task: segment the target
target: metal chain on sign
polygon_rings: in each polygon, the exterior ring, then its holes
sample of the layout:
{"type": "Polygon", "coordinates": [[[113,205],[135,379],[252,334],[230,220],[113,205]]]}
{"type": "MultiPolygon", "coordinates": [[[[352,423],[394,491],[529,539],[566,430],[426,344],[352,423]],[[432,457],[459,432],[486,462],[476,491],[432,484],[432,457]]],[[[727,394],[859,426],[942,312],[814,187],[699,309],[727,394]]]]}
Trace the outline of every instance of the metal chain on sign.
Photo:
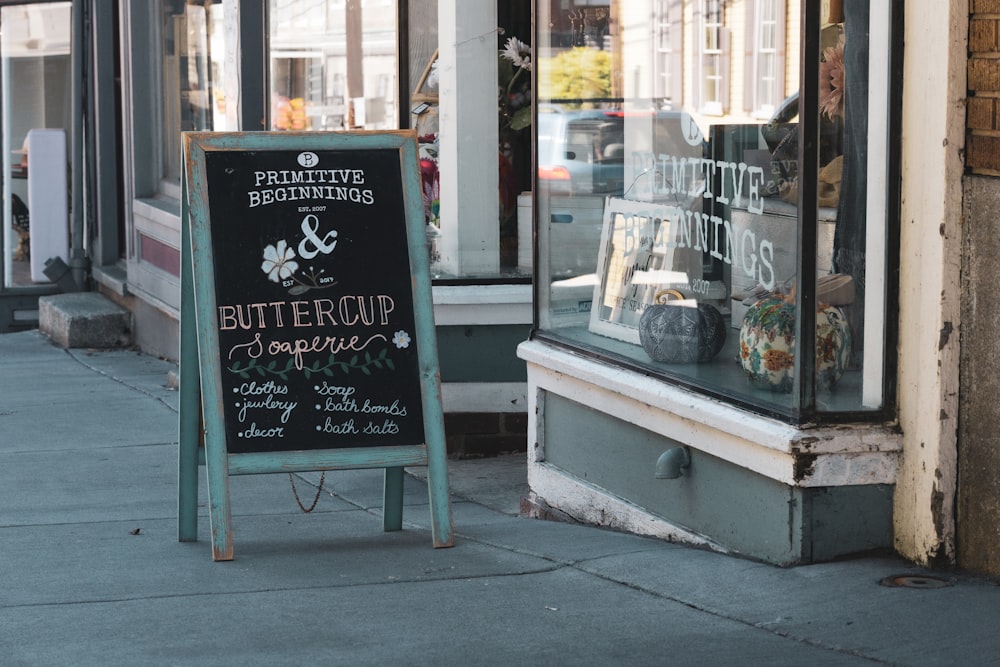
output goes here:
{"type": "Polygon", "coordinates": [[[315,498],[307,509],[299,497],[292,472],[288,474],[289,479],[296,502],[304,514],[312,512],[315,508],[322,492],[325,479],[325,472],[323,470],[315,498]]]}

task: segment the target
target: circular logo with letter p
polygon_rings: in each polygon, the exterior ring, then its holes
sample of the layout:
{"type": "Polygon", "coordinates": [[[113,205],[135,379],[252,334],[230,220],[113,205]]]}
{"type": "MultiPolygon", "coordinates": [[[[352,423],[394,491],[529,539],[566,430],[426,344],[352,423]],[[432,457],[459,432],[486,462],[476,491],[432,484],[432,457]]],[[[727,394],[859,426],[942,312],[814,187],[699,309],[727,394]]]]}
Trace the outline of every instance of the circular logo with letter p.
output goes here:
{"type": "Polygon", "coordinates": [[[692,146],[700,146],[705,139],[696,121],[690,114],[682,111],[681,122],[682,133],[687,143],[692,146]]]}
{"type": "Polygon", "coordinates": [[[319,160],[317,154],[307,151],[299,154],[297,158],[297,161],[300,166],[307,168],[311,168],[317,165],[319,160]]]}

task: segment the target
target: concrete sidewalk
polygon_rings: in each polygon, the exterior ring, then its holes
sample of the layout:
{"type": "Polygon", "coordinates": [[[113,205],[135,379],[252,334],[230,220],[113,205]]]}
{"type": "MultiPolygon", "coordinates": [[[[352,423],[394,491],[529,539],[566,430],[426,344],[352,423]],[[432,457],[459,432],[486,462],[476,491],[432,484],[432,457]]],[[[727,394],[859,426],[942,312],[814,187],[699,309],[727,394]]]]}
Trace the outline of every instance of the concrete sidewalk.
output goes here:
{"type": "MultiPolygon", "coordinates": [[[[784,569],[715,553],[590,527],[518,518],[518,501],[527,489],[521,457],[448,462],[457,545],[450,549],[432,549],[426,489],[418,475],[407,475],[403,532],[381,531],[382,474],[380,470],[330,472],[315,512],[300,513],[286,474],[231,478],[235,532],[235,561],[212,563],[203,486],[199,543],[177,542],[177,393],[165,387],[171,364],[129,351],[62,350],[35,331],[0,336],[0,665],[13,665],[588,665],[834,665],[847,664],[962,665],[1000,664],[1000,587],[994,582],[958,573],[927,572],[889,555],[784,569]],[[917,587],[890,587],[879,582],[903,574],[917,587]]],[[[310,503],[319,474],[298,475],[299,496],[310,503]]]]}

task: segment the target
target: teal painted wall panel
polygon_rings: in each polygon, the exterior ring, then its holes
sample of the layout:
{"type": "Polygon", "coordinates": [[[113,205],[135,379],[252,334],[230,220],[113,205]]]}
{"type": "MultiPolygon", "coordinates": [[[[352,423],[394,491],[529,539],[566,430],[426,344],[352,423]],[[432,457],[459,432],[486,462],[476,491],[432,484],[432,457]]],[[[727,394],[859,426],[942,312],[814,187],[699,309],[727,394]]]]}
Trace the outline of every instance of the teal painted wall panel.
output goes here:
{"type": "Polygon", "coordinates": [[[438,353],[442,382],[527,382],[526,363],[516,357],[516,346],[528,338],[530,325],[490,325],[474,326],[436,326],[438,353]]]}
{"type": "Polygon", "coordinates": [[[868,486],[804,489],[787,485],[692,448],[692,464],[683,477],[671,480],[655,479],[655,463],[662,452],[681,443],[551,393],[544,393],[544,437],[546,462],[675,524],[705,536],[730,549],[746,555],[782,565],[828,559],[844,554],[891,546],[892,487],[868,486]]]}
{"type": "Polygon", "coordinates": [[[889,548],[893,543],[892,511],[894,486],[889,485],[861,485],[857,486],[813,488],[805,489],[810,516],[806,524],[807,538],[812,550],[812,559],[818,561],[832,559],[843,554],[889,548]]]}

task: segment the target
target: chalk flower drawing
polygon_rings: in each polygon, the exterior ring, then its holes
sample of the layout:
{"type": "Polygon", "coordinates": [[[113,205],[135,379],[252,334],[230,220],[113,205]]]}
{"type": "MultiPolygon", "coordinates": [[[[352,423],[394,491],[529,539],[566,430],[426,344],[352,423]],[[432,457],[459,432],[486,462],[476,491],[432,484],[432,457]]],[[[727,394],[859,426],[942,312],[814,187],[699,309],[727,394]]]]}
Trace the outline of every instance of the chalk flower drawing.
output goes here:
{"type": "Polygon", "coordinates": [[[395,332],[393,336],[392,341],[399,349],[408,347],[411,339],[409,335],[406,331],[400,330],[395,332]]]}
{"type": "Polygon", "coordinates": [[[285,240],[279,240],[276,245],[266,245],[263,255],[264,259],[261,268],[273,282],[279,282],[292,276],[298,269],[298,263],[293,261],[296,256],[294,250],[288,246],[285,240]]]}
{"type": "MultiPolygon", "coordinates": [[[[264,260],[261,267],[271,281],[281,283],[286,286],[291,285],[288,292],[293,295],[300,295],[312,289],[323,289],[335,286],[338,282],[329,277],[321,277],[327,271],[323,268],[318,271],[311,266],[303,272],[302,278],[295,275],[299,268],[299,264],[294,260],[297,256],[294,250],[289,246],[285,240],[280,240],[274,245],[266,245],[263,252],[264,260]]],[[[334,246],[335,242],[324,253],[328,253],[334,246]]],[[[298,251],[303,252],[301,243],[298,251]]]]}

